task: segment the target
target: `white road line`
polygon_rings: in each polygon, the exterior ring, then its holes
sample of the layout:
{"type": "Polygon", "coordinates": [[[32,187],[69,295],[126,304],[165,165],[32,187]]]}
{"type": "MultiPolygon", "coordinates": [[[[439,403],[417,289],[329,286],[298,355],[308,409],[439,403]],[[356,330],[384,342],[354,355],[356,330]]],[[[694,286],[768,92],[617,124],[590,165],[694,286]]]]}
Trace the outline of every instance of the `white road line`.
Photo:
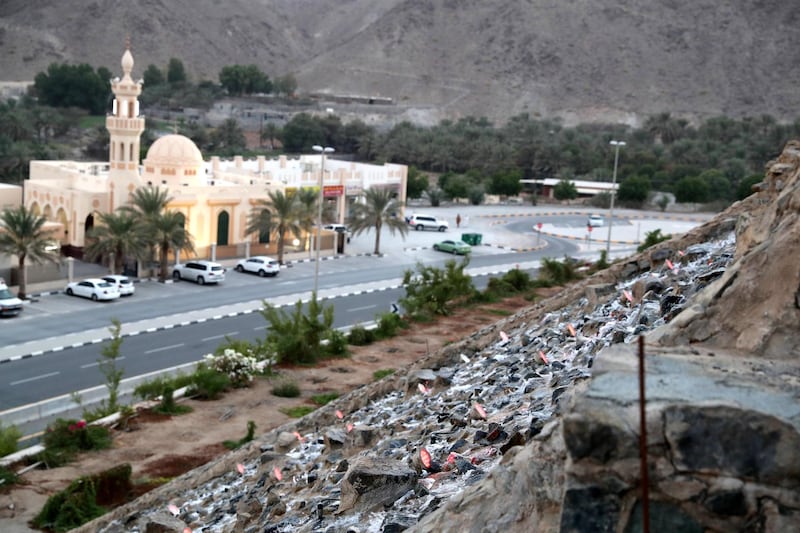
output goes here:
{"type": "Polygon", "coordinates": [[[11,382],[10,385],[13,386],[37,380],[43,379],[54,376],[60,374],[60,372],[53,372],[51,373],[45,374],[17,381],[11,382]]]}
{"type": "Polygon", "coordinates": [[[227,336],[234,336],[240,334],[238,333],[240,332],[236,331],[235,332],[231,332],[219,335],[208,337],[201,339],[201,342],[207,342],[207,341],[219,339],[224,338],[227,336]]]}
{"type": "MultiPolygon", "coordinates": [[[[97,366],[101,363],[97,362],[96,362],[88,364],[82,365],[81,364],[81,369],[89,368],[92,367],[97,366]]],[[[124,360],[126,356],[121,356],[116,358],[117,361],[124,360]]]]}
{"type": "Polygon", "coordinates": [[[150,350],[144,352],[145,354],[149,354],[168,350],[175,348],[177,348],[185,345],[185,343],[179,343],[181,344],[177,344],[158,348],[150,350]]]}
{"type": "Polygon", "coordinates": [[[378,304],[374,304],[374,305],[365,306],[349,309],[348,308],[348,312],[355,312],[369,309],[376,308],[378,304]]]}
{"type": "Polygon", "coordinates": [[[268,326],[267,325],[263,325],[263,326],[254,327],[253,329],[256,331],[267,329],[268,326]]]}

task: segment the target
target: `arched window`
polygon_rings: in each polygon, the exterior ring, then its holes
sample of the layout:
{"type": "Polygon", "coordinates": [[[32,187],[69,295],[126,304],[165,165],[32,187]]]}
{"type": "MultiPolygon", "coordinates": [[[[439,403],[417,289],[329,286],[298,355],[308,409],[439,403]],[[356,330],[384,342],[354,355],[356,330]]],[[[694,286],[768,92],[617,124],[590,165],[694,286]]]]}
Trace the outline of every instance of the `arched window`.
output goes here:
{"type": "Polygon", "coordinates": [[[86,218],[85,220],[84,227],[84,233],[87,234],[94,226],[94,218],[93,214],[89,214],[86,218]]]}
{"type": "Polygon", "coordinates": [[[229,214],[225,211],[221,211],[218,216],[217,221],[217,245],[221,246],[228,245],[229,219],[229,214]]]}

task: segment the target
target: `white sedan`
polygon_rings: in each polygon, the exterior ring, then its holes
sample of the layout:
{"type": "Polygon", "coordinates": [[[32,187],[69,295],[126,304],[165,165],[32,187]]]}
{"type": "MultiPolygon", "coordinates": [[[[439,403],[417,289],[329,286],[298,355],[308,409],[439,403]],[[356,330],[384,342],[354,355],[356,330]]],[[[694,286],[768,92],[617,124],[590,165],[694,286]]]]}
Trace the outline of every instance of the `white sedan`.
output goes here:
{"type": "Polygon", "coordinates": [[[131,279],[126,276],[120,275],[108,275],[101,278],[115,286],[116,286],[121,296],[126,296],[133,295],[135,291],[134,285],[131,279]]]}
{"type": "Polygon", "coordinates": [[[116,287],[107,281],[97,278],[92,278],[84,280],[69,283],[65,290],[66,294],[72,296],[79,296],[92,299],[93,301],[104,300],[112,300],[120,298],[120,292],[116,287]]]}
{"type": "Polygon", "coordinates": [[[278,261],[266,256],[254,256],[249,258],[243,259],[238,262],[235,268],[238,272],[247,272],[256,273],[261,277],[278,275],[280,268],[278,261]]]}

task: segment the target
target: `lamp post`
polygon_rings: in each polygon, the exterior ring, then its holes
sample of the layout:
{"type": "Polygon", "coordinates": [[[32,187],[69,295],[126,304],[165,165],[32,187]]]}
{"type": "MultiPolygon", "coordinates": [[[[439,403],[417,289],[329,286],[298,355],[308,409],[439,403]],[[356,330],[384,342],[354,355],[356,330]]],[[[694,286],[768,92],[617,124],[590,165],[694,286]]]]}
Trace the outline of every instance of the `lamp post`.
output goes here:
{"type": "Polygon", "coordinates": [[[321,165],[319,183],[319,189],[318,208],[316,234],[315,267],[313,295],[316,297],[318,289],[318,282],[321,244],[321,228],[324,198],[323,193],[324,184],[325,154],[332,153],[335,151],[333,147],[323,147],[319,145],[315,145],[311,148],[317,152],[321,152],[321,165]]]}
{"type": "Polygon", "coordinates": [[[610,140],[610,145],[615,146],[615,154],[613,171],[611,196],[609,217],[608,226],[608,234],[606,246],[606,253],[610,258],[610,251],[611,237],[613,221],[614,205],[617,173],[619,152],[619,148],[627,144],[623,141],[610,140]]]}

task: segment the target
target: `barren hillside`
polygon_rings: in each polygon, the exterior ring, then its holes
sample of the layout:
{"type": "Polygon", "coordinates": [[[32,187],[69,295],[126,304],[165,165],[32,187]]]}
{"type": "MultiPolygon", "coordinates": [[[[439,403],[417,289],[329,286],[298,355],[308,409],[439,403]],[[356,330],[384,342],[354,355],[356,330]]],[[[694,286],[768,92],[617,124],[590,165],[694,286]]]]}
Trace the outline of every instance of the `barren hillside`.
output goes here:
{"type": "Polygon", "coordinates": [[[295,72],[302,91],[382,95],[433,118],[483,114],[496,121],[524,112],[539,116],[563,118],[568,121],[610,120],[636,123],[649,114],[664,111],[691,117],[724,114],[735,116],[767,114],[793,121],[800,104],[800,72],[790,66],[800,63],[800,15],[791,1],[766,0],[730,5],[713,1],[642,0],[637,2],[528,0],[347,0],[324,2],[317,0],[172,0],[67,2],[7,0],[0,5],[0,78],[6,80],[30,79],[53,61],[86,62],[116,68],[126,33],[131,35],[137,66],[166,65],[170,57],[180,57],[194,77],[214,79],[222,66],[235,63],[256,63],[272,76],[295,72]]]}

